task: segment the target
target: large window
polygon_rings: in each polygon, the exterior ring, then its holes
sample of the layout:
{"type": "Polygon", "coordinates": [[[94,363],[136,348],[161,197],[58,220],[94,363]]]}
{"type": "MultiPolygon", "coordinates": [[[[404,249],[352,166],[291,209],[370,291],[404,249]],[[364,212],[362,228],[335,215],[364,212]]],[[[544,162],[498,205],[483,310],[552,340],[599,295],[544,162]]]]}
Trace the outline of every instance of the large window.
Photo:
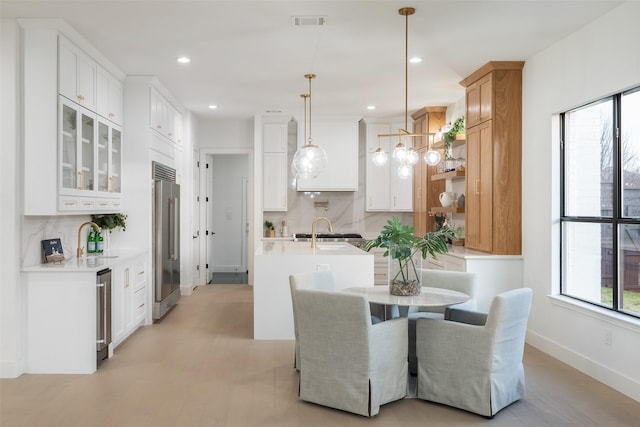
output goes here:
{"type": "Polygon", "coordinates": [[[594,304],[634,316],[640,317],[640,87],[561,114],[562,185],[561,198],[561,293],[594,304]]]}

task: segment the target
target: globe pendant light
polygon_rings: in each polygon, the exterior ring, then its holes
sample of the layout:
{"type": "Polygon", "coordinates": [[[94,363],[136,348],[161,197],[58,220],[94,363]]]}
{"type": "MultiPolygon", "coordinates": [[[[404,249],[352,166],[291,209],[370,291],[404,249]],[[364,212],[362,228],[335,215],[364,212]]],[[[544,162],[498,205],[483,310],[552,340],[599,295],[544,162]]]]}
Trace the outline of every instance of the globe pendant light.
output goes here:
{"type": "Polygon", "coordinates": [[[428,150],[425,154],[424,156],[424,160],[428,165],[433,166],[434,166],[440,163],[441,159],[441,154],[439,151],[435,150],[431,147],[431,141],[429,141],[429,146],[428,150]]]}
{"type": "Polygon", "coordinates": [[[412,147],[411,147],[407,149],[406,158],[406,160],[409,166],[413,166],[418,163],[419,157],[418,152],[412,147]]]}
{"type": "Polygon", "coordinates": [[[311,130],[311,79],[315,78],[316,74],[306,74],[305,76],[309,81],[309,93],[300,95],[304,100],[304,137],[307,143],[296,151],[291,166],[292,172],[296,179],[303,179],[314,178],[326,168],[327,162],[327,156],[325,151],[320,147],[312,143],[311,130]],[[309,101],[309,132],[307,138],[307,98],[309,101]]]}
{"type": "Polygon", "coordinates": [[[402,179],[408,179],[412,174],[412,168],[419,160],[419,156],[417,152],[413,147],[413,142],[408,148],[403,141],[403,139],[409,138],[413,141],[413,137],[428,137],[428,134],[421,134],[411,133],[407,130],[408,126],[408,35],[408,16],[415,14],[415,9],[411,7],[405,7],[398,10],[398,14],[405,17],[405,108],[405,116],[404,129],[399,129],[397,134],[379,134],[378,137],[398,137],[398,142],[394,149],[392,157],[401,164],[397,169],[398,176],[402,179]]]}
{"type": "Polygon", "coordinates": [[[397,173],[398,177],[402,179],[407,179],[411,177],[412,175],[412,169],[411,165],[409,165],[407,161],[403,161],[398,168],[397,173]]]}
{"type": "Polygon", "coordinates": [[[375,166],[383,166],[387,163],[388,157],[385,151],[382,149],[380,141],[380,137],[378,137],[379,145],[378,149],[375,151],[371,158],[375,166]]]}
{"type": "Polygon", "coordinates": [[[394,149],[392,156],[396,161],[401,162],[405,160],[407,155],[407,150],[405,145],[401,142],[399,142],[394,149]]]}
{"type": "Polygon", "coordinates": [[[439,151],[431,149],[430,149],[424,154],[424,159],[427,164],[431,166],[435,166],[439,163],[441,159],[441,155],[439,151]]]}

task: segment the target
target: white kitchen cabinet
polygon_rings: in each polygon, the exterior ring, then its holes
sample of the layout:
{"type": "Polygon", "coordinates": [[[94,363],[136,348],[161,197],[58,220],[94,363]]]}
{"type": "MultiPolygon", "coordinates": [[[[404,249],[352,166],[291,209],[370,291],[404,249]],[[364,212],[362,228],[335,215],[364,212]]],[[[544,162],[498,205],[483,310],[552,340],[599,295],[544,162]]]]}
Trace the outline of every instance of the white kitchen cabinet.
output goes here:
{"type": "Polygon", "coordinates": [[[86,195],[94,192],[96,172],[95,164],[96,160],[96,114],[65,98],[60,96],[59,101],[59,158],[59,172],[60,182],[59,195],[86,195]]]}
{"type": "Polygon", "coordinates": [[[121,210],[122,133],[119,127],[104,120],[99,120],[96,114],[61,96],[59,96],[59,137],[58,174],[59,178],[58,195],[58,212],[116,212],[121,210]]]}
{"type": "Polygon", "coordinates": [[[114,268],[112,272],[112,341],[115,348],[127,338],[139,327],[143,324],[147,313],[146,295],[147,279],[146,264],[144,256],[129,260],[114,268]]]}
{"type": "Polygon", "coordinates": [[[113,349],[144,323],[146,312],[146,301],[142,301],[143,316],[136,298],[147,293],[146,252],[122,250],[109,253],[110,258],[88,256],[66,260],[60,264],[40,264],[23,267],[22,274],[24,286],[25,306],[29,308],[25,314],[25,373],[52,374],[90,374],[96,371],[97,307],[97,272],[106,269],[111,269],[111,343],[108,355],[113,355],[113,349]]]}
{"type": "MultiPolygon", "coordinates": [[[[358,118],[336,119],[318,118],[314,116],[312,126],[312,143],[324,149],[327,155],[327,169],[314,178],[296,179],[297,191],[358,191],[358,118]]],[[[304,121],[298,120],[298,147],[305,145],[304,126],[299,125],[304,121]]]]}
{"type": "Polygon", "coordinates": [[[181,133],[182,129],[182,116],[174,106],[158,91],[154,88],[151,88],[150,93],[149,115],[150,119],[149,126],[159,134],[177,144],[182,144],[182,139],[181,133]]]}
{"type": "Polygon", "coordinates": [[[391,138],[378,138],[377,134],[389,134],[391,126],[383,123],[368,123],[362,120],[360,130],[365,135],[366,143],[366,183],[365,187],[366,211],[412,212],[413,208],[413,181],[409,179],[400,179],[397,175],[397,166],[391,157],[393,149],[391,138]],[[387,163],[382,166],[375,165],[372,160],[372,156],[379,146],[383,149],[389,157],[387,163]]]}
{"type": "Polygon", "coordinates": [[[289,170],[287,150],[288,148],[288,118],[264,118],[262,126],[263,150],[263,211],[287,211],[288,172],[289,170]]]}
{"type": "Polygon", "coordinates": [[[116,198],[121,194],[122,190],[122,131],[120,127],[103,119],[98,116],[97,147],[97,188],[98,196],[110,198],[116,198]]]}
{"type": "Polygon", "coordinates": [[[287,157],[286,153],[265,153],[263,155],[263,211],[287,211],[287,174],[288,170],[287,157]]]}
{"type": "Polygon", "coordinates": [[[374,285],[389,285],[388,276],[389,262],[389,258],[384,256],[386,249],[384,248],[373,248],[369,251],[374,255],[374,285]]]}
{"type": "MultiPolygon", "coordinates": [[[[98,169],[103,159],[98,159],[98,118],[96,102],[97,67],[101,65],[116,81],[124,75],[84,41],[71,37],[76,33],[57,20],[54,25],[43,24],[41,20],[20,20],[23,29],[22,62],[24,81],[23,105],[24,175],[24,215],[60,215],[116,212],[122,210],[120,193],[98,192],[98,169]],[[99,63],[92,58],[99,58],[99,63]]],[[[122,130],[112,121],[109,126],[116,129],[122,144],[122,130]]]]}
{"type": "Polygon", "coordinates": [[[475,273],[477,277],[478,291],[478,310],[484,312],[488,311],[494,296],[505,291],[522,287],[523,279],[523,257],[519,255],[492,255],[467,249],[463,247],[452,246],[448,254],[438,254],[435,260],[429,256],[423,262],[423,268],[439,270],[459,271],[475,273]]]}
{"type": "Polygon", "coordinates": [[[97,87],[96,94],[97,114],[116,124],[123,125],[123,87],[121,82],[102,67],[98,65],[97,72],[97,87]]]}
{"type": "Polygon", "coordinates": [[[90,110],[96,111],[97,63],[74,44],[65,37],[59,36],[59,66],[58,73],[60,94],[90,110]]]}

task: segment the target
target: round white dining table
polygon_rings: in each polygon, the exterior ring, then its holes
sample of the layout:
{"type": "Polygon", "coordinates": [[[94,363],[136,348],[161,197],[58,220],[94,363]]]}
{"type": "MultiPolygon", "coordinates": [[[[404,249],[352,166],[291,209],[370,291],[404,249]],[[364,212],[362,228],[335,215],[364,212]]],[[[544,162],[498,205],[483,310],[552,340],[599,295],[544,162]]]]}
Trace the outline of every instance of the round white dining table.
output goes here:
{"type": "Polygon", "coordinates": [[[371,287],[359,287],[345,288],[342,292],[364,295],[368,296],[369,302],[385,305],[393,305],[405,307],[411,306],[420,307],[444,307],[465,302],[470,299],[469,295],[459,292],[442,288],[430,287],[422,287],[420,295],[412,296],[398,296],[390,294],[388,285],[378,285],[371,287]]]}

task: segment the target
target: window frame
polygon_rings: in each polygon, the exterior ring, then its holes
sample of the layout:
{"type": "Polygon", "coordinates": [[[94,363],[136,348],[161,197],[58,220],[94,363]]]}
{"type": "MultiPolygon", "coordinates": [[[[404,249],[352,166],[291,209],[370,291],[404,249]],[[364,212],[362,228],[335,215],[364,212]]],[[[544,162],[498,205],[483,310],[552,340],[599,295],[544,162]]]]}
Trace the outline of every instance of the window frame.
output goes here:
{"type": "Polygon", "coordinates": [[[559,246],[560,266],[559,271],[560,294],[565,297],[575,299],[594,306],[635,318],[640,318],[640,314],[624,310],[621,306],[621,293],[624,283],[621,279],[620,274],[623,269],[619,265],[619,256],[621,251],[619,234],[623,225],[640,225],[640,218],[624,217],[622,204],[623,198],[623,169],[622,112],[622,97],[640,91],[640,86],[631,89],[607,96],[563,112],[559,114],[560,152],[560,209],[559,246]],[[612,167],[613,171],[612,178],[612,212],[611,217],[601,216],[566,215],[566,189],[566,166],[567,156],[565,144],[566,130],[566,114],[573,112],[608,101],[612,100],[612,167]],[[595,223],[612,227],[612,272],[612,303],[611,307],[588,300],[566,293],[565,270],[567,261],[564,238],[565,223],[595,223]]]}

